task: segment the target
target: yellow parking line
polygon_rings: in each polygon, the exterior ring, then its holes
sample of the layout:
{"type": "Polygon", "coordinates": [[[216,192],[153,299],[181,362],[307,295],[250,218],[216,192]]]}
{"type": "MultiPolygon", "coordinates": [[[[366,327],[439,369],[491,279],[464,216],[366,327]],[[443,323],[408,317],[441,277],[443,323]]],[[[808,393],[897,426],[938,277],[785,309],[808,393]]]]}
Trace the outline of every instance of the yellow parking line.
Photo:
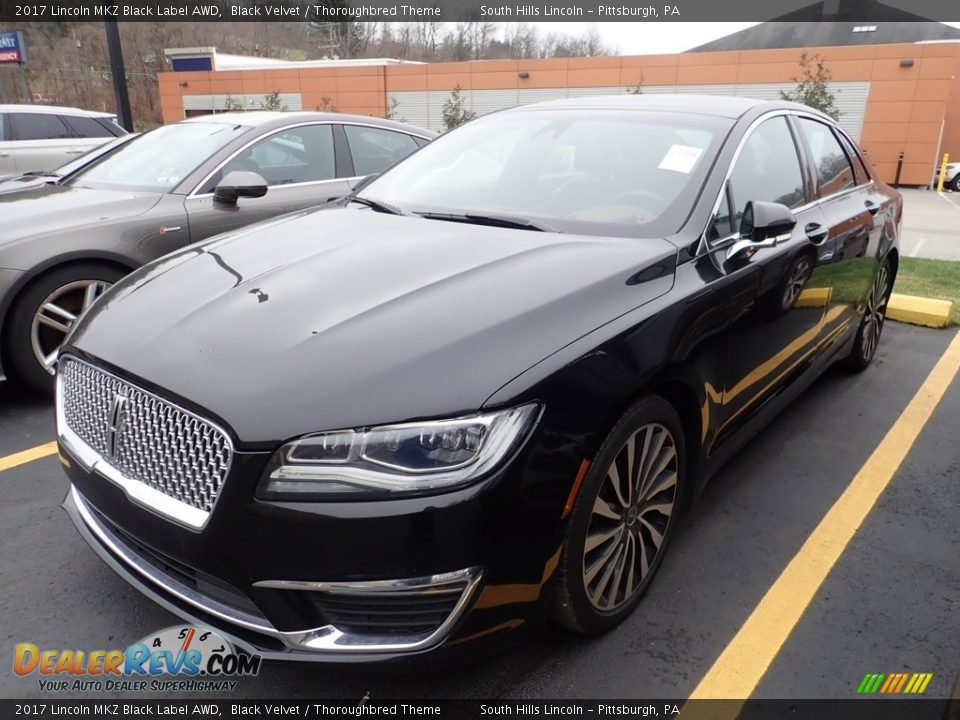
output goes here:
{"type": "MultiPolygon", "coordinates": [[[[745,699],[749,698],[844,550],[867,516],[906,456],[960,368],[960,334],[958,334],[894,424],[846,489],[813,531],[694,690],[689,699],[745,699]]],[[[740,703],[724,707],[723,717],[735,717],[741,710],[740,703]]],[[[697,716],[697,709],[691,707],[691,712],[684,711],[684,717],[697,716]]],[[[719,708],[711,707],[715,717],[719,708]]]]}
{"type": "Polygon", "coordinates": [[[0,457],[0,472],[22,465],[41,458],[56,454],[57,452],[57,445],[55,441],[6,456],[0,457]]]}

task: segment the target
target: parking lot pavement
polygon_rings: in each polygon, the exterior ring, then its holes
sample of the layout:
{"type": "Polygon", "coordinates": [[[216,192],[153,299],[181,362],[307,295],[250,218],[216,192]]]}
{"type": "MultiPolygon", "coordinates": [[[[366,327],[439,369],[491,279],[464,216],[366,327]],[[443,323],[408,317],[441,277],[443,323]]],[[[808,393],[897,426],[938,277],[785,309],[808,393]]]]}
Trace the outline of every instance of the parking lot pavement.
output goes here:
{"type": "MultiPolygon", "coordinates": [[[[680,526],[662,569],[638,610],[620,627],[601,638],[589,639],[550,629],[538,641],[526,642],[496,657],[426,673],[317,665],[265,664],[258,678],[244,679],[232,697],[389,698],[686,698],[710,671],[746,621],[918,392],[956,334],[890,323],[873,367],[859,376],[830,371],[750,444],[716,477],[680,526]]],[[[960,457],[955,429],[960,425],[960,379],[955,377],[884,493],[826,579],[769,667],[764,666],[754,697],[853,697],[865,672],[933,672],[926,696],[945,697],[960,665],[956,588],[960,586],[960,531],[957,524],[960,457]]],[[[59,506],[67,487],[56,457],[46,457],[0,472],[0,518],[7,531],[0,552],[7,581],[0,590],[4,653],[25,640],[53,648],[119,648],[176,621],[109,571],[82,542],[59,506]]],[[[5,452],[18,451],[52,437],[52,413],[35,401],[13,396],[0,385],[0,434],[5,452]]],[[[0,673],[0,696],[41,697],[35,677],[23,679],[0,673]]]]}
{"type": "Polygon", "coordinates": [[[903,232],[900,238],[902,252],[905,256],[960,261],[960,193],[946,192],[941,193],[911,188],[900,188],[904,198],[903,232]]]}

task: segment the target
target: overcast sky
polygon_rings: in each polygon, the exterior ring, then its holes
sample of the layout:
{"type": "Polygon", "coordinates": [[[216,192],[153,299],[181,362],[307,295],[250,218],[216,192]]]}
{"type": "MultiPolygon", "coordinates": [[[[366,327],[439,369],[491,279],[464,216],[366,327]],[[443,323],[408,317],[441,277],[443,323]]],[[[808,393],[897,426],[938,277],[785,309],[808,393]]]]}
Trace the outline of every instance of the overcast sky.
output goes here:
{"type": "MultiPolygon", "coordinates": [[[[612,22],[590,23],[566,22],[534,22],[528,24],[536,26],[546,35],[553,32],[578,35],[595,26],[604,42],[622,54],[633,55],[681,52],[757,24],[748,22],[653,22],[612,22]]],[[[960,28],[960,21],[945,24],[960,28]]]]}

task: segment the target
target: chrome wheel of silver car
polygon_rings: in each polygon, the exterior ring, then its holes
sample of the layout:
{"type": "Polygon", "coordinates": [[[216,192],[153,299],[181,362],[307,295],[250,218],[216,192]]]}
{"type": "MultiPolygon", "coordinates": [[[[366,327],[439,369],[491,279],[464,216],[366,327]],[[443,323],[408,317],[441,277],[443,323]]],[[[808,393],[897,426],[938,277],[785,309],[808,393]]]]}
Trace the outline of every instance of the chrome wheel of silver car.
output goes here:
{"type": "Polygon", "coordinates": [[[111,283],[100,280],[86,279],[74,281],[56,289],[45,298],[33,316],[30,335],[32,350],[37,361],[52,375],[59,350],[69,332],[78,319],[86,312],[97,298],[110,287],[111,283]]]}
{"type": "Polygon", "coordinates": [[[881,335],[886,314],[886,310],[889,298],[889,277],[888,268],[885,263],[879,270],[874,285],[867,302],[862,330],[861,349],[864,361],[870,361],[876,352],[881,335]]]}
{"type": "Polygon", "coordinates": [[[679,468],[676,442],[668,428],[658,422],[642,425],[633,433],[619,451],[607,470],[594,503],[583,550],[583,586],[589,603],[600,612],[615,611],[635,597],[660,551],[676,507],[679,468]]]}

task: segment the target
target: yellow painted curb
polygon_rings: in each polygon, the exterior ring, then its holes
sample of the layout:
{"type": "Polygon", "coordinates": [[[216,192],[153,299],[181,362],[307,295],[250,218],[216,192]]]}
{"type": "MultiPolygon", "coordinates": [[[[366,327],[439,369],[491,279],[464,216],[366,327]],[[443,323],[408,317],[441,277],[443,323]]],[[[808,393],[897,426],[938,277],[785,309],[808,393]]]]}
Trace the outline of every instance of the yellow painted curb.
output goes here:
{"type": "Polygon", "coordinates": [[[951,301],[904,295],[893,293],[890,298],[887,309],[887,317],[892,320],[936,328],[943,328],[948,326],[953,315],[954,305],[951,301]]]}

